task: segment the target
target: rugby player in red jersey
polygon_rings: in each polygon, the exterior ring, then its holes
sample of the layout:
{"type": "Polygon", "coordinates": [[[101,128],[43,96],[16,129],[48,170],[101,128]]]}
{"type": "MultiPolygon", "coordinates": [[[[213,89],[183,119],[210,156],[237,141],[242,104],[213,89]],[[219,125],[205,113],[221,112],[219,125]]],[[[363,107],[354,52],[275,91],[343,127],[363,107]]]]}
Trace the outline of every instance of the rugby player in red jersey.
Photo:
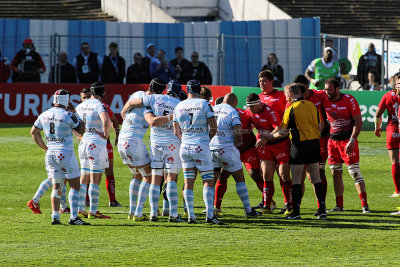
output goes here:
{"type": "MultiPolygon", "coordinates": [[[[265,103],[271,108],[278,114],[279,118],[282,118],[285,110],[287,101],[284,92],[278,90],[273,87],[274,75],[271,71],[265,70],[260,72],[258,76],[259,80],[259,85],[262,92],[258,95],[262,103],[265,103]]],[[[285,206],[287,205],[288,201],[284,193],[287,188],[285,188],[285,183],[283,183],[283,180],[279,173],[277,169],[277,174],[278,174],[281,187],[284,194],[285,206]]],[[[291,186],[291,179],[286,185],[291,186]]]]}
{"type": "Polygon", "coordinates": [[[363,213],[370,213],[367,201],[367,196],[364,179],[361,174],[359,166],[359,151],[357,138],[361,130],[362,124],[362,119],[360,109],[356,100],[353,96],[346,94],[340,93],[340,84],[336,79],[332,78],[326,80],[324,90],[328,98],[323,104],[328,119],[330,123],[330,133],[328,143],[328,160],[332,173],[334,181],[334,186],[336,198],[336,207],[330,210],[331,212],[344,211],[343,206],[343,196],[344,188],[342,176],[343,171],[342,166],[343,162],[347,165],[348,171],[355,183],[355,186],[361,200],[363,213]]]}
{"type": "Polygon", "coordinates": [[[394,80],[395,84],[394,89],[390,92],[384,94],[378,106],[375,116],[375,135],[380,138],[381,134],[382,116],[386,109],[387,110],[388,118],[386,129],[386,145],[392,165],[392,176],[395,187],[395,193],[389,196],[392,197],[400,197],[400,175],[399,152],[400,136],[399,131],[398,112],[399,104],[400,82],[400,76],[396,76],[394,80]]]}
{"type": "MultiPolygon", "coordinates": [[[[326,161],[328,157],[328,152],[327,147],[329,131],[329,125],[326,121],[326,114],[325,110],[323,106],[323,102],[327,99],[327,95],[323,90],[309,89],[308,82],[307,78],[303,75],[299,75],[295,77],[294,82],[303,86],[304,90],[302,93],[304,99],[309,101],[313,103],[318,109],[323,118],[324,124],[324,128],[321,133],[320,142],[320,147],[321,161],[319,164],[319,168],[320,178],[323,184],[325,193],[325,197],[326,199],[327,186],[327,182],[325,170],[326,161]]],[[[318,212],[313,215],[318,216],[320,215],[318,212]]],[[[304,182],[303,184],[303,195],[304,193],[304,182]]],[[[319,202],[317,201],[317,202],[319,206],[319,202]]]]}
{"type": "Polygon", "coordinates": [[[259,157],[261,161],[261,169],[264,182],[263,192],[264,200],[264,204],[263,213],[272,213],[271,206],[272,199],[274,192],[274,188],[273,179],[275,170],[278,169],[279,175],[283,180],[284,195],[288,202],[288,208],[284,215],[288,215],[292,212],[291,186],[289,162],[290,142],[287,136],[273,141],[262,140],[261,137],[264,133],[268,133],[280,124],[281,120],[278,114],[266,104],[260,101],[260,97],[256,94],[252,93],[247,96],[246,103],[250,111],[253,115],[251,117],[251,124],[258,130],[257,138],[257,142],[255,146],[258,150],[259,157]]]}

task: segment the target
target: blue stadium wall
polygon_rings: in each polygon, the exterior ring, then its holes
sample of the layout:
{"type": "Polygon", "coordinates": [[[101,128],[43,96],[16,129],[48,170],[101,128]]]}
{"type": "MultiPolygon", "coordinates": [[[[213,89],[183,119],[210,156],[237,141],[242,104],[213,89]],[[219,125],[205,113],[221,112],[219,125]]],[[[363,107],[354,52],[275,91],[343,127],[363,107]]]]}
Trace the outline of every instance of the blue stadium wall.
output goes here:
{"type": "MultiPolygon", "coordinates": [[[[222,80],[224,85],[253,86],[257,83],[257,75],[261,68],[266,62],[267,55],[272,52],[277,54],[280,64],[285,68],[285,83],[289,82],[297,75],[304,72],[311,60],[320,56],[320,44],[318,39],[306,39],[301,37],[320,37],[320,22],[319,18],[302,18],[298,19],[259,21],[235,21],[179,23],[172,24],[160,23],[125,23],[96,21],[28,20],[0,19],[0,46],[3,55],[11,61],[15,53],[19,50],[24,39],[29,37],[33,39],[37,50],[42,56],[46,66],[50,66],[50,36],[55,33],[66,37],[60,39],[61,50],[67,51],[70,63],[79,52],[80,43],[86,41],[90,43],[92,50],[102,55],[108,54],[108,44],[113,41],[119,42],[120,53],[127,61],[127,65],[132,64],[132,56],[134,52],[140,52],[145,55],[145,48],[148,43],[154,43],[156,47],[165,50],[167,59],[174,59],[174,48],[179,45],[185,49],[185,57],[189,59],[192,51],[199,52],[200,60],[207,64],[214,76],[213,83],[217,84],[217,60],[218,56],[217,41],[217,35],[233,36],[238,38],[224,38],[224,74],[222,80]]],[[[42,82],[46,82],[48,78],[42,77],[42,82]]]]}

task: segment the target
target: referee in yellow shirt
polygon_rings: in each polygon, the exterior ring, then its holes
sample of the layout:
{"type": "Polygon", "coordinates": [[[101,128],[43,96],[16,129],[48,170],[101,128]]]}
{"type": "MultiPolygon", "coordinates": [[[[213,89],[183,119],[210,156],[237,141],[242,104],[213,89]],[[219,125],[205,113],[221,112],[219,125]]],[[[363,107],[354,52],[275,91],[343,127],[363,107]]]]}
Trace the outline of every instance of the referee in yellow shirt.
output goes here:
{"type": "Polygon", "coordinates": [[[281,125],[277,127],[269,134],[264,135],[262,138],[268,140],[282,137],[290,134],[291,143],[290,160],[289,162],[292,175],[292,185],[293,213],[288,216],[287,219],[301,219],[300,212],[300,205],[302,197],[302,187],[301,185],[304,168],[310,173],[311,182],[313,183],[319,204],[320,204],[318,219],[326,219],[325,198],[323,183],[321,182],[319,173],[320,151],[320,143],[319,145],[320,132],[323,128],[323,124],[320,113],[317,107],[311,102],[303,99],[299,86],[293,83],[288,85],[284,89],[286,99],[291,105],[286,109],[282,119],[281,125]]]}

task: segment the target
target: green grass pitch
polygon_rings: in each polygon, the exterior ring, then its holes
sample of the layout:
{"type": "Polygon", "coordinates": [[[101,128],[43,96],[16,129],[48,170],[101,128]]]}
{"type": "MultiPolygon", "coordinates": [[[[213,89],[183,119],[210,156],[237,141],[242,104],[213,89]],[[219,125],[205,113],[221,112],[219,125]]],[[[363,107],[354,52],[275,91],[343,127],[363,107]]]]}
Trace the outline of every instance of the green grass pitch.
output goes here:
{"type": "MultiPolygon", "coordinates": [[[[201,181],[197,178],[195,190],[195,212],[201,223],[197,225],[171,224],[163,216],[158,223],[128,221],[128,188],[131,177],[130,171],[123,165],[116,149],[114,148],[116,188],[117,199],[125,207],[109,209],[107,192],[103,181],[100,188],[100,211],[111,216],[112,220],[91,220],[92,226],[50,226],[50,191],[41,200],[42,215],[33,214],[25,205],[32,198],[39,185],[46,176],[43,151],[35,144],[29,134],[30,126],[20,126],[0,125],[0,266],[57,266],[77,266],[194,265],[259,265],[279,266],[298,265],[337,266],[350,265],[354,266],[373,265],[389,266],[398,264],[400,228],[400,216],[389,215],[400,206],[400,198],[388,198],[394,190],[391,174],[391,164],[386,150],[384,137],[376,138],[372,132],[362,132],[359,139],[361,155],[361,172],[365,178],[371,214],[362,214],[360,202],[352,180],[345,169],[344,174],[345,189],[344,200],[345,212],[328,216],[328,221],[319,221],[311,215],[316,209],[316,202],[310,183],[306,180],[306,190],[302,205],[302,221],[287,221],[282,214],[264,215],[256,219],[245,219],[239,198],[235,191],[234,181],[231,177],[222,206],[225,226],[207,226],[204,221],[201,181]]],[[[261,200],[260,192],[245,171],[252,206],[261,200]]],[[[335,207],[332,179],[327,166],[328,185],[327,208],[335,207]]],[[[275,176],[275,199],[280,208],[283,204],[282,193],[275,176]]],[[[69,215],[61,215],[61,221],[67,225],[69,215]]],[[[178,212],[182,213],[182,196],[180,195],[178,212]]],[[[179,178],[178,189],[182,186],[183,174],[179,178]]],[[[144,211],[149,213],[149,206],[147,201],[144,211]]]]}

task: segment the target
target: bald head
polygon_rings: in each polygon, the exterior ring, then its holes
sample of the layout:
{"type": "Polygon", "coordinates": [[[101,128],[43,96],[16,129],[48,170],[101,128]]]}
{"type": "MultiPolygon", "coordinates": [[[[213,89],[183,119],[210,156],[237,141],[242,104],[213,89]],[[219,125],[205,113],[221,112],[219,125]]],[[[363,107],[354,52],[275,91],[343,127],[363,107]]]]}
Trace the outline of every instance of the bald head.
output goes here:
{"type": "Polygon", "coordinates": [[[224,96],[223,103],[229,104],[230,105],[235,108],[236,108],[236,106],[238,102],[237,96],[233,93],[229,93],[224,96]]]}

